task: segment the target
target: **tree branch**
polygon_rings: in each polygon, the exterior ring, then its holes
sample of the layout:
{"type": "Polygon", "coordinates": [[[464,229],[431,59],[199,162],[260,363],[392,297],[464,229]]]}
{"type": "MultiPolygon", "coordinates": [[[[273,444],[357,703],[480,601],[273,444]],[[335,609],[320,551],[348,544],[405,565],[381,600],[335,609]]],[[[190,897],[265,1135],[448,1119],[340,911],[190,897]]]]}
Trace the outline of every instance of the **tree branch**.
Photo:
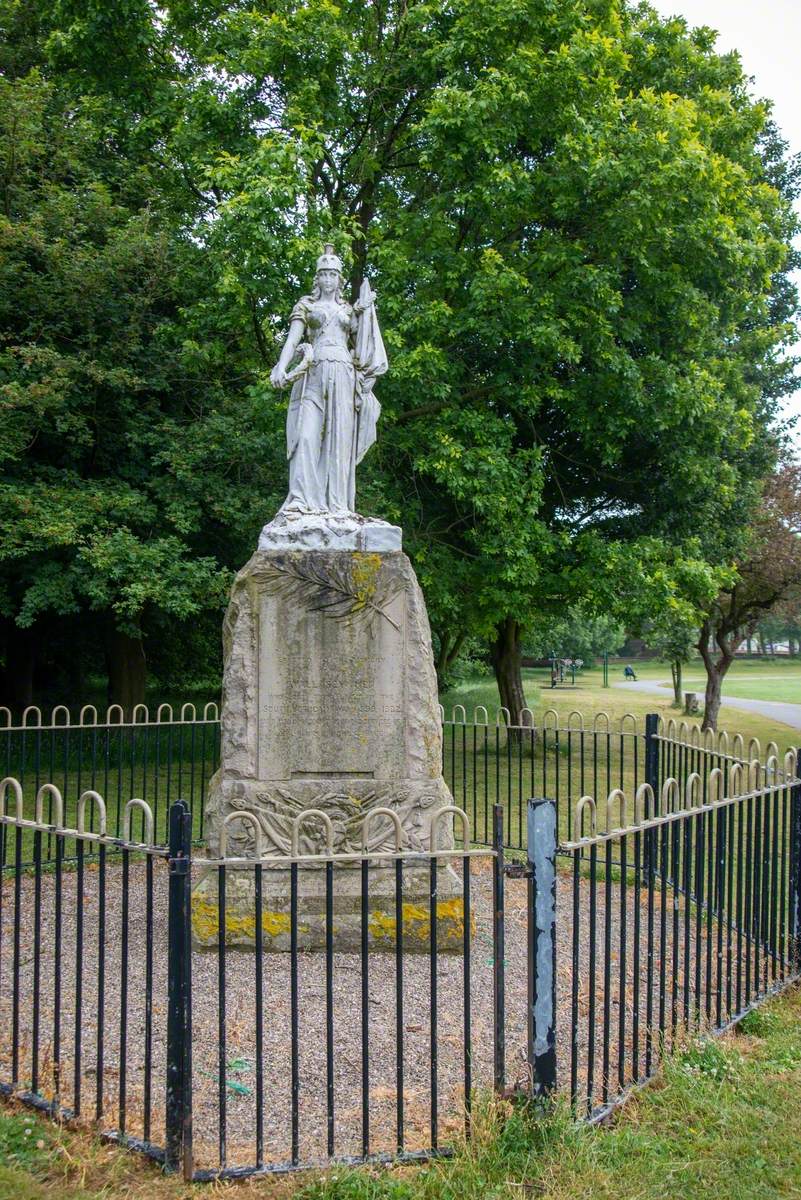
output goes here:
{"type": "Polygon", "coordinates": [[[249,302],[254,333],[261,358],[268,363],[272,360],[272,355],[263,331],[261,327],[256,299],[252,294],[249,294],[249,302]]]}

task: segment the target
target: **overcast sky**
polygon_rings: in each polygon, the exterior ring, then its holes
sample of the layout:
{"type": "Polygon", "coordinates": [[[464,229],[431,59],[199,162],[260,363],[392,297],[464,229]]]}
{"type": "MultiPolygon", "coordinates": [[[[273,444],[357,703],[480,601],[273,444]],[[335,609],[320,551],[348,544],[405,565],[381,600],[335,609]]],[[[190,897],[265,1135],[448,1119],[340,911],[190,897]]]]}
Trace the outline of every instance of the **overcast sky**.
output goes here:
{"type": "MultiPolygon", "coordinates": [[[[755,96],[772,100],[774,118],[794,152],[801,152],[801,0],[650,0],[663,15],[682,15],[692,26],[707,25],[718,31],[718,46],[721,51],[738,50],[745,72],[754,78],[753,89],[755,96]]],[[[794,413],[801,414],[801,394],[796,393],[787,408],[794,413]]],[[[796,438],[801,445],[801,431],[797,430],[796,438]]]]}

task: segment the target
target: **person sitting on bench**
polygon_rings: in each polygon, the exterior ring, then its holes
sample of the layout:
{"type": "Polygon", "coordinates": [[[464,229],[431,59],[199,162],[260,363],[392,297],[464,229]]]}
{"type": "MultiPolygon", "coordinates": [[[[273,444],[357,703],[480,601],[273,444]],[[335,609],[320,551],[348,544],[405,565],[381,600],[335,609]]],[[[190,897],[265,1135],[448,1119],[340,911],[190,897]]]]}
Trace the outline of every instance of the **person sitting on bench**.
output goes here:
{"type": "Polygon", "coordinates": [[[624,678],[627,679],[636,680],[637,678],[633,668],[629,665],[627,665],[624,670],[624,678]]]}

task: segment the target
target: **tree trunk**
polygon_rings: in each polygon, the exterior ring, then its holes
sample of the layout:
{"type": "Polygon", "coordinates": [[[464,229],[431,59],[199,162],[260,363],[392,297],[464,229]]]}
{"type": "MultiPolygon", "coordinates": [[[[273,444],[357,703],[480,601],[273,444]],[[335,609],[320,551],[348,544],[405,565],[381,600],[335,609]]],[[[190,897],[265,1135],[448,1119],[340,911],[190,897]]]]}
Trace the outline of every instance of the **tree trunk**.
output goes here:
{"type": "Polygon", "coordinates": [[[501,704],[509,712],[512,725],[524,724],[528,726],[533,725],[530,716],[522,711],[527,707],[522,678],[522,659],[520,643],[520,625],[513,618],[508,617],[496,627],[496,636],[491,646],[490,655],[497,683],[501,704]]]}
{"type": "Polygon", "coordinates": [[[34,678],[39,640],[34,630],[21,628],[10,620],[5,627],[5,666],[3,682],[3,693],[0,702],[16,712],[34,703],[34,678]]]}
{"type": "Polygon", "coordinates": [[[718,631],[715,638],[719,652],[717,660],[713,651],[710,647],[711,629],[709,622],[704,623],[697,647],[703,660],[707,675],[705,694],[705,706],[701,729],[716,731],[722,695],[722,682],[734,658],[736,650],[742,639],[734,633],[725,635],[718,631]]]}
{"type": "Polygon", "coordinates": [[[710,729],[716,732],[719,712],[722,696],[721,691],[724,672],[720,672],[716,663],[708,672],[705,693],[705,700],[704,713],[701,728],[705,730],[710,729]]]}
{"type": "Polygon", "coordinates": [[[133,637],[114,628],[109,633],[107,639],[108,695],[110,705],[115,703],[121,706],[126,718],[130,720],[135,704],[145,703],[146,661],[143,642],[141,636],[133,637]]]}
{"type": "Polygon", "coordinates": [[[682,687],[683,665],[681,659],[676,659],[671,662],[671,667],[675,706],[682,707],[682,687]]]}
{"type": "Polygon", "coordinates": [[[361,236],[354,239],[351,247],[353,262],[351,278],[352,304],[357,300],[366,271],[369,229],[375,214],[375,205],[374,201],[375,184],[368,186],[364,184],[362,189],[363,197],[355,215],[355,220],[361,231],[361,236]]]}
{"type": "Polygon", "coordinates": [[[439,642],[439,648],[435,664],[438,681],[441,687],[446,678],[447,673],[455,661],[466,639],[466,632],[461,632],[454,635],[448,634],[441,635],[439,642]]]}
{"type": "Polygon", "coordinates": [[[447,661],[451,638],[450,634],[442,633],[439,638],[439,645],[435,661],[435,668],[439,685],[442,686],[443,679],[447,661]]]}

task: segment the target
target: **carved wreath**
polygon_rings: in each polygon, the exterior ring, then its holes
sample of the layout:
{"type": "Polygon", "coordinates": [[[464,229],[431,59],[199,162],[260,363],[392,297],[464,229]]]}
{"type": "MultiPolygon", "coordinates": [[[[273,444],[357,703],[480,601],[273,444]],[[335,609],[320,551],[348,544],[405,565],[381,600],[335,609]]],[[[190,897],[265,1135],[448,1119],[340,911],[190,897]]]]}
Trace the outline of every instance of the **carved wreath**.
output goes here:
{"type": "Polygon", "coordinates": [[[308,611],[320,613],[327,618],[347,622],[363,617],[371,626],[378,615],[383,618],[395,629],[400,631],[400,625],[385,611],[404,586],[401,580],[387,578],[380,568],[360,570],[358,560],[349,559],[348,564],[337,565],[329,562],[324,567],[313,563],[274,559],[261,568],[260,574],[268,594],[297,599],[308,611]]]}

